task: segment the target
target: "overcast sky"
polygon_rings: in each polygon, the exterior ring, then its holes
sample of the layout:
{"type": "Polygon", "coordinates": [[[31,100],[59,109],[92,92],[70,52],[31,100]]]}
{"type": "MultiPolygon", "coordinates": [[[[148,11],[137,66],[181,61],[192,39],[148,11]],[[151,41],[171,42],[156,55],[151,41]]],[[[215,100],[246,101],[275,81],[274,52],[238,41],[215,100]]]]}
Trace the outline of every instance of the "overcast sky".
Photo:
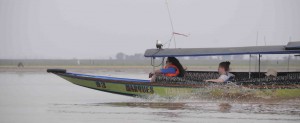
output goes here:
{"type": "MultiPolygon", "coordinates": [[[[44,59],[49,58],[109,58],[119,52],[123,52],[127,54],[142,53],[148,48],[154,48],[156,40],[168,41],[170,37],[171,28],[168,16],[165,0],[0,0],[0,59],[13,58],[40,58],[44,59]]],[[[282,45],[287,43],[290,39],[294,41],[300,41],[300,0],[169,0],[169,5],[174,25],[175,31],[180,33],[189,34],[189,37],[176,36],[177,47],[186,48],[245,46],[256,45],[257,31],[259,34],[258,38],[259,40],[258,45],[265,45],[264,38],[265,37],[267,45],[282,45]]]]}

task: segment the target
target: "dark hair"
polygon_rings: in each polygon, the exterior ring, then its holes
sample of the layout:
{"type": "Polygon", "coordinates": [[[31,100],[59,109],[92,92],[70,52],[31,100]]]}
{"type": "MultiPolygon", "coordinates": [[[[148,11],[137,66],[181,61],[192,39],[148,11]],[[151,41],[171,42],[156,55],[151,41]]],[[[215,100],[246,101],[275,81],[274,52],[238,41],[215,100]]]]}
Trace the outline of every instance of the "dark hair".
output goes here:
{"type": "Polygon", "coordinates": [[[225,69],[225,71],[229,71],[230,69],[229,70],[230,62],[228,61],[224,61],[226,62],[221,62],[219,65],[219,67],[221,67],[225,69]]]}
{"type": "Polygon", "coordinates": [[[168,61],[172,63],[174,65],[179,69],[179,75],[176,77],[183,77],[185,72],[185,71],[178,59],[174,57],[168,57],[167,60],[168,61]]]}

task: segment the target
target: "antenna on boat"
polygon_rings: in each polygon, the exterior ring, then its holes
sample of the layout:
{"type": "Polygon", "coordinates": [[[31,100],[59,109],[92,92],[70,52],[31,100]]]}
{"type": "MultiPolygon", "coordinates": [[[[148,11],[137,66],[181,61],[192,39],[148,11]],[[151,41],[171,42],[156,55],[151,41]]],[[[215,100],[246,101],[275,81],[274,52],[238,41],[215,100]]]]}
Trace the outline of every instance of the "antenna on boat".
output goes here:
{"type": "Polygon", "coordinates": [[[175,32],[172,18],[170,11],[169,4],[168,5],[168,0],[165,0],[166,8],[167,6],[168,15],[171,26],[171,31],[172,31],[170,40],[165,43],[165,44],[169,43],[168,46],[169,48],[172,41],[173,40],[174,41],[174,45],[176,49],[176,42],[175,35],[180,35],[181,36],[188,37],[189,35],[184,34],[175,32]]]}
{"type": "Polygon", "coordinates": [[[171,30],[172,32],[169,44],[169,47],[172,40],[173,38],[175,47],[176,49],[176,42],[175,37],[173,33],[174,31],[175,33],[173,23],[170,11],[168,3],[168,0],[165,0],[165,3],[167,8],[169,19],[171,26],[171,30]]]}

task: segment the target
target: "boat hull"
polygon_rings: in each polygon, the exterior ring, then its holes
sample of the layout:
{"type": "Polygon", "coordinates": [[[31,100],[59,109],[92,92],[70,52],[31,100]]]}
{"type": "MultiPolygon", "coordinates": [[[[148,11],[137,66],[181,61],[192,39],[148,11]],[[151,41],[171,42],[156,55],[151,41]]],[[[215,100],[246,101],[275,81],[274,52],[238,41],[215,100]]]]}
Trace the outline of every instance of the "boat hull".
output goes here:
{"type": "Polygon", "coordinates": [[[197,91],[199,91],[199,88],[181,87],[170,87],[164,86],[166,87],[161,86],[157,86],[149,84],[145,84],[137,83],[136,84],[132,83],[124,83],[110,82],[98,80],[89,80],[77,78],[62,75],[58,75],[68,81],[74,84],[88,88],[106,92],[130,96],[143,96],[141,97],[152,95],[156,95],[164,97],[184,96],[186,96],[196,92],[197,91]]]}
{"type": "Polygon", "coordinates": [[[238,98],[248,96],[254,97],[273,98],[289,98],[300,97],[300,88],[296,86],[293,88],[271,88],[267,87],[261,88],[263,87],[249,86],[245,86],[229,85],[231,84],[225,85],[217,85],[213,84],[199,85],[198,86],[192,85],[169,85],[157,83],[145,82],[128,82],[120,80],[116,80],[112,81],[111,79],[99,79],[95,78],[78,76],[73,74],[63,73],[56,73],[57,75],[70,82],[74,84],[88,88],[111,93],[130,96],[145,97],[156,95],[162,97],[186,97],[197,96],[222,98],[225,97],[238,98]]]}

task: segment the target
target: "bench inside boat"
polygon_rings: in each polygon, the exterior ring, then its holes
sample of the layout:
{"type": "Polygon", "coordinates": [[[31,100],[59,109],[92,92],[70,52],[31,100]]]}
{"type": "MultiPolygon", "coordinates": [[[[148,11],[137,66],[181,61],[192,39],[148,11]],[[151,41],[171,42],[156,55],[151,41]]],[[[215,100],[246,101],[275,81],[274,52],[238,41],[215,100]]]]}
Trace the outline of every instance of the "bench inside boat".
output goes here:
{"type": "MultiPolygon", "coordinates": [[[[278,73],[277,77],[270,77],[266,76],[263,72],[251,72],[250,77],[249,79],[249,72],[230,72],[235,75],[235,77],[230,79],[229,82],[233,82],[239,85],[241,84],[245,85],[246,84],[251,84],[258,85],[263,84],[272,85],[274,84],[279,85],[296,84],[300,84],[300,72],[278,72],[278,73]]],[[[171,83],[177,84],[182,83],[194,84],[201,83],[208,79],[216,79],[220,76],[217,72],[203,71],[187,71],[184,77],[175,77],[157,76],[156,78],[156,82],[171,83]]]]}

